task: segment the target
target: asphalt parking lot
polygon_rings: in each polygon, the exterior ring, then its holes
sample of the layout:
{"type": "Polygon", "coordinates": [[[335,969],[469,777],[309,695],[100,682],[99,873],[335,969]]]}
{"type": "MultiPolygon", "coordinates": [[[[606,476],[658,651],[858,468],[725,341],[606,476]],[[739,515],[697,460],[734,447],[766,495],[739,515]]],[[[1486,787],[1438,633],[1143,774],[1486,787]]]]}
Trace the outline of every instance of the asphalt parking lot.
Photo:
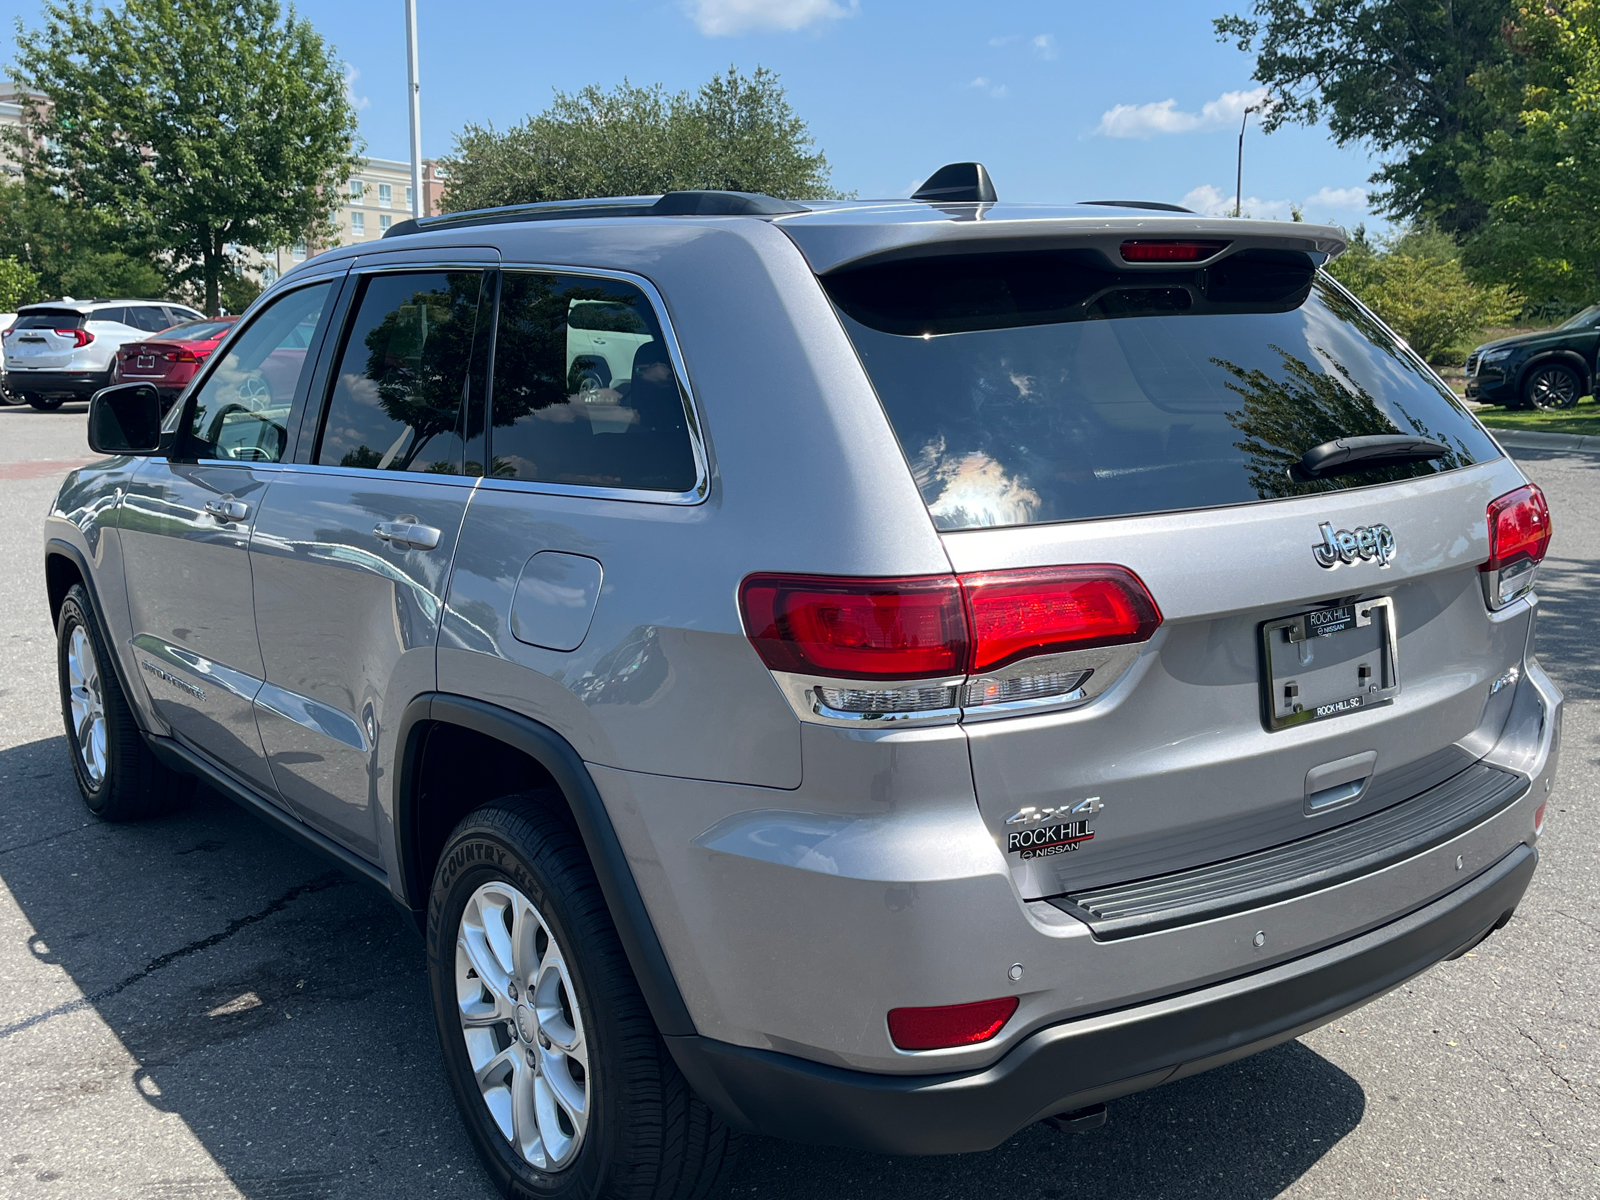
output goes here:
{"type": "MultiPolygon", "coordinates": [[[[0,407],[0,1196],[146,1198],[490,1197],[439,1070],[419,938],[389,902],[209,792],[185,813],[135,826],[100,825],[86,814],[73,786],[62,732],[40,550],[43,516],[64,472],[87,458],[81,404],[52,414],[0,407]]],[[[1600,457],[1540,450],[1518,455],[1550,496],[1557,531],[1541,586],[1540,658],[1568,694],[1565,752],[1537,877],[1515,921],[1466,958],[1442,965],[1340,1023],[1241,1063],[1113,1104],[1106,1128],[1073,1136],[1033,1127],[990,1153],[902,1160],[759,1140],[748,1143],[729,1194],[801,1200],[962,1197],[1259,1200],[1269,1197],[1600,1197],[1600,820],[1594,800],[1600,754],[1600,457]]]]}

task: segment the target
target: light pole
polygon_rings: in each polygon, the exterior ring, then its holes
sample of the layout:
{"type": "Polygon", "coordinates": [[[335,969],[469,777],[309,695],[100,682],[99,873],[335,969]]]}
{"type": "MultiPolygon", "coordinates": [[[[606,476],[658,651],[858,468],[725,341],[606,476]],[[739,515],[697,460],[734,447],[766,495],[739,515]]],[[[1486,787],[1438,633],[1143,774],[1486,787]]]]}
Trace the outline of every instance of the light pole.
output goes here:
{"type": "Polygon", "coordinates": [[[416,0],[405,0],[407,49],[408,57],[410,136],[410,158],[412,189],[412,218],[424,215],[422,185],[422,169],[420,115],[420,93],[416,17],[416,0]]]}
{"type": "MultiPolygon", "coordinates": [[[[1242,155],[1246,125],[1250,114],[1260,111],[1264,105],[1252,105],[1245,108],[1241,123],[1241,129],[1238,142],[1237,170],[1236,177],[1235,218],[1241,217],[1242,208],[1242,155]]],[[[409,5],[413,0],[408,0],[409,5]]]]}

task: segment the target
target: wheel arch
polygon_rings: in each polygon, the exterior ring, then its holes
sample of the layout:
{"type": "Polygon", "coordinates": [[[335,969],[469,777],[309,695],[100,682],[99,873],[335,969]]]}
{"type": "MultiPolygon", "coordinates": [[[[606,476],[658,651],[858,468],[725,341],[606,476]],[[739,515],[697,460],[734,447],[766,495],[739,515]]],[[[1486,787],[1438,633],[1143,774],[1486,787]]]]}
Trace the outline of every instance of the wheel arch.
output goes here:
{"type": "MultiPolygon", "coordinates": [[[[425,919],[431,878],[448,828],[442,834],[426,789],[431,772],[438,769],[438,759],[430,763],[430,742],[433,754],[447,753],[451,735],[482,739],[476,749],[514,753],[532,767],[532,782],[550,784],[561,794],[588,853],[624,949],[654,1019],[664,1036],[689,1036],[696,1031],[602,799],[580,755],[558,732],[524,715],[473,698],[431,692],[412,701],[404,711],[399,732],[394,821],[399,896],[421,924],[425,919]],[[435,735],[445,734],[443,752],[435,735]]],[[[463,815],[493,798],[483,791],[458,810],[446,807],[450,828],[463,815]]]]}
{"type": "Polygon", "coordinates": [[[47,541],[45,549],[45,575],[52,629],[56,627],[66,595],[75,584],[81,584],[89,600],[89,618],[98,624],[101,637],[107,646],[110,666],[133,714],[135,723],[143,732],[151,733],[150,724],[138,692],[133,688],[120,652],[122,648],[113,640],[111,626],[105,619],[102,602],[86,557],[79,548],[61,539],[53,537],[47,541]]]}
{"type": "Polygon", "coordinates": [[[1525,363],[1519,372],[1516,387],[1519,400],[1530,373],[1538,367],[1549,363],[1553,360],[1558,360],[1562,365],[1569,366],[1577,372],[1583,390],[1580,395],[1587,394],[1592,385],[1592,373],[1586,359],[1579,353],[1569,349],[1558,348],[1540,353],[1525,363]]]}

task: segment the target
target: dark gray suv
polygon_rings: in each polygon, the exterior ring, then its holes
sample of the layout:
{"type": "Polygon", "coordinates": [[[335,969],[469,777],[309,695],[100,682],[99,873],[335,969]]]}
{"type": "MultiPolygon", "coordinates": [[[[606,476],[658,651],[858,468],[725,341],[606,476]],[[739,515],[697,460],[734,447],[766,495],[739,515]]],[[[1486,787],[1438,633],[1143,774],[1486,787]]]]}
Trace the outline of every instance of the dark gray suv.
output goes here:
{"type": "Polygon", "coordinates": [[[482,1158],[508,1196],[700,1196],[717,1186],[742,1131],[905,1154],[984,1150],[1034,1121],[1092,1125],[1108,1101],[1292,1039],[1473,945],[1510,919],[1533,872],[1558,748],[1562,699],[1533,656],[1534,578],[1551,533],[1545,499],[1406,344],[1319,269],[1344,247],[1338,230],[1117,206],[1006,206],[972,169],[928,200],[795,203],[735,193],[677,193],[434,217],[305,263],[260,298],[166,417],[147,385],[111,387],[92,403],[90,443],[113,457],[70,475],[53,508],[45,547],[73,765],[90,810],[114,821],[172,806],[196,776],[385,889],[423,928],[445,1068],[482,1158]]]}

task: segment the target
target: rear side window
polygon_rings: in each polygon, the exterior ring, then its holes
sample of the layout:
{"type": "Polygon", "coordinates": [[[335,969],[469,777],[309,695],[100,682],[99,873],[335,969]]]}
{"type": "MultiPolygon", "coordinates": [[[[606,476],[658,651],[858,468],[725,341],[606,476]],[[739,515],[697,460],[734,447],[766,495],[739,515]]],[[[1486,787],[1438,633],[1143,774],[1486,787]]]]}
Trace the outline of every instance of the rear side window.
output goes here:
{"type": "Polygon", "coordinates": [[[118,323],[137,327],[129,315],[129,310],[124,306],[98,308],[91,313],[89,319],[98,322],[118,323]]]}
{"type": "Polygon", "coordinates": [[[164,309],[157,306],[128,306],[124,322],[138,329],[149,332],[158,332],[169,328],[173,322],[168,320],[164,309]]]}
{"type": "Polygon", "coordinates": [[[479,271],[433,271],[374,275],[363,279],[338,363],[316,461],[324,465],[456,475],[464,474],[466,400],[470,390],[481,395],[481,374],[487,358],[486,337],[477,329],[484,275],[479,271]],[[476,387],[472,386],[475,341],[479,349],[476,387]]]}
{"type": "Polygon", "coordinates": [[[504,272],[492,376],[491,476],[578,486],[684,492],[696,486],[696,470],[682,393],[653,308],[641,290],[622,281],[516,272],[504,272]]]}
{"type": "Polygon", "coordinates": [[[1120,273],[1083,251],[1037,251],[910,259],[837,273],[823,279],[885,408],[937,528],[954,530],[1222,506],[1385,483],[1463,467],[1499,453],[1456,398],[1362,307],[1297,253],[1245,250],[1206,269],[1120,273]],[[1301,481],[1289,472],[1307,450],[1338,437],[1396,433],[1432,438],[1449,449],[1439,461],[1373,467],[1353,475],[1301,481]]]}
{"type": "Polygon", "coordinates": [[[285,293],[252,319],[199,389],[189,413],[188,438],[195,457],[256,462],[279,462],[285,449],[287,422],[303,376],[310,366],[307,349],[328,301],[333,284],[323,282],[285,293]]]}
{"type": "Polygon", "coordinates": [[[20,315],[12,328],[19,330],[30,330],[81,329],[85,319],[82,314],[68,310],[57,311],[31,312],[20,315]]]}

